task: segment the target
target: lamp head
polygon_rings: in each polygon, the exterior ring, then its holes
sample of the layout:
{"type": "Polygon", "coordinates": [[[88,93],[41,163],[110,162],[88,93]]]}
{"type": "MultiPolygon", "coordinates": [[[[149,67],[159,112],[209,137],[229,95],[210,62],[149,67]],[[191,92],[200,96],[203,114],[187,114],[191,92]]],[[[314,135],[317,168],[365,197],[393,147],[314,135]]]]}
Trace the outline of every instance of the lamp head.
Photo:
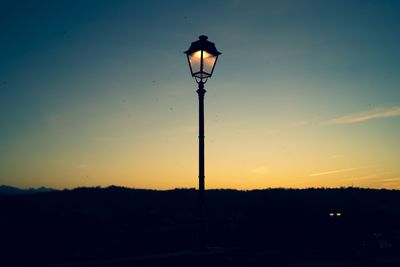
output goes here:
{"type": "Polygon", "coordinates": [[[201,35],[197,41],[191,43],[191,45],[188,50],[184,52],[187,56],[192,77],[196,77],[196,80],[202,81],[203,79],[207,79],[212,76],[218,57],[221,53],[217,50],[214,43],[209,41],[207,36],[201,35]]]}

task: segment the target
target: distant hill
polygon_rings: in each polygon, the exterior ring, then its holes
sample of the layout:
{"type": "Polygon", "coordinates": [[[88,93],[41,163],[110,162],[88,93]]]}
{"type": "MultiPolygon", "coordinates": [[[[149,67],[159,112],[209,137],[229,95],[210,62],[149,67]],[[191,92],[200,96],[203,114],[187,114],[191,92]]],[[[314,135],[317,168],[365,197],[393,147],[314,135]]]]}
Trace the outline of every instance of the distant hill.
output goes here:
{"type": "Polygon", "coordinates": [[[55,189],[43,187],[37,188],[22,189],[15,187],[4,185],[0,185],[0,194],[7,195],[14,195],[29,194],[40,193],[58,191],[55,189]]]}
{"type": "MultiPolygon", "coordinates": [[[[0,194],[0,266],[51,266],[55,264],[64,263],[85,262],[143,256],[191,250],[196,247],[198,230],[198,193],[195,189],[155,190],[133,189],[114,186],[89,188],[85,187],[39,194],[53,189],[44,188],[24,190],[1,185],[0,190],[7,193],[0,194]]],[[[251,256],[241,256],[245,262],[240,265],[240,258],[215,265],[193,260],[188,264],[180,265],[154,264],[156,266],[288,266],[282,260],[322,259],[337,260],[360,259],[395,259],[400,261],[400,191],[353,188],[321,189],[272,189],[245,191],[233,190],[206,190],[206,206],[207,242],[210,247],[217,248],[238,249],[244,253],[252,252],[251,256]]],[[[339,265],[344,266],[400,266],[396,265],[366,265],[362,262],[357,265],[339,265]]],[[[150,265],[120,264],[100,266],[150,266],[150,265]]],[[[333,265],[312,265],[317,266],[337,266],[333,265]]]]}

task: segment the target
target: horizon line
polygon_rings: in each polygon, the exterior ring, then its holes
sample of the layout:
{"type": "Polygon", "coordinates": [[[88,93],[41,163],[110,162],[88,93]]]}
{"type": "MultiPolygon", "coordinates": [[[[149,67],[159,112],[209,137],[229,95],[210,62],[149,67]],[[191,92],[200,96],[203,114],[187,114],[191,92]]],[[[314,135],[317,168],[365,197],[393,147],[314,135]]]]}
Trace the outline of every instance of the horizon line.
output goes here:
{"type": "MultiPolygon", "coordinates": [[[[78,189],[106,189],[114,187],[114,188],[118,188],[132,190],[164,191],[185,190],[193,190],[197,191],[199,189],[195,187],[180,187],[165,189],[145,188],[141,188],[131,187],[119,185],[113,185],[115,184],[104,186],[99,185],[91,186],[80,186],[69,188],[55,188],[43,186],[23,188],[21,187],[11,185],[1,184],[0,187],[9,187],[20,190],[35,190],[44,189],[56,191],[72,191],[78,189]]],[[[362,187],[356,186],[347,186],[327,187],[321,186],[319,187],[301,187],[303,188],[295,187],[273,187],[259,188],[247,189],[225,188],[211,188],[205,189],[210,191],[215,190],[222,190],[245,191],[252,191],[275,190],[307,190],[314,189],[312,190],[321,189],[327,190],[346,189],[353,189],[376,190],[400,191],[400,189],[388,188],[381,187],[381,188],[362,187]]]]}

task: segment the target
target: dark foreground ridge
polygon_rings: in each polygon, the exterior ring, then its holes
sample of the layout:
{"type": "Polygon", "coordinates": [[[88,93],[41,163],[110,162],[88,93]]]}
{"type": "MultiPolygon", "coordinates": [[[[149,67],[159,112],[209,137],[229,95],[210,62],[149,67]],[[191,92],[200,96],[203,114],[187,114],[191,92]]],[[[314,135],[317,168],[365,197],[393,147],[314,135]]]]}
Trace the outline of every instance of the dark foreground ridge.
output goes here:
{"type": "Polygon", "coordinates": [[[200,253],[193,251],[196,241],[197,192],[192,189],[180,189],[165,191],[131,189],[113,186],[106,188],[79,188],[72,190],[54,191],[32,194],[22,194],[14,195],[0,194],[0,266],[7,266],[119,266],[198,266],[395,266],[399,266],[400,248],[400,191],[351,188],[333,189],[276,189],[245,191],[227,190],[208,190],[206,196],[207,212],[207,227],[209,251],[200,253]]]}

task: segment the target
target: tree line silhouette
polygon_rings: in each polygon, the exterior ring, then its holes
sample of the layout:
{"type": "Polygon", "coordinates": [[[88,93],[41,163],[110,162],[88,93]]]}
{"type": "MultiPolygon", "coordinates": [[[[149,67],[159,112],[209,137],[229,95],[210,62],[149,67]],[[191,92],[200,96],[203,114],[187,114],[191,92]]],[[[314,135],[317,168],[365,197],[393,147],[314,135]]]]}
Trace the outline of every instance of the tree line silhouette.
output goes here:
{"type": "MultiPolygon", "coordinates": [[[[68,190],[15,195],[0,194],[0,233],[1,239],[0,256],[0,264],[15,263],[55,263],[105,259],[180,251],[193,249],[196,245],[197,191],[193,189],[179,189],[164,191],[134,189],[113,186],[105,188],[79,188],[68,190]]],[[[400,253],[400,191],[351,188],[329,189],[271,189],[246,191],[230,190],[206,190],[206,203],[207,242],[210,247],[235,248],[243,250],[278,251],[293,255],[304,255],[309,254],[315,257],[398,257],[400,253]]]]}

